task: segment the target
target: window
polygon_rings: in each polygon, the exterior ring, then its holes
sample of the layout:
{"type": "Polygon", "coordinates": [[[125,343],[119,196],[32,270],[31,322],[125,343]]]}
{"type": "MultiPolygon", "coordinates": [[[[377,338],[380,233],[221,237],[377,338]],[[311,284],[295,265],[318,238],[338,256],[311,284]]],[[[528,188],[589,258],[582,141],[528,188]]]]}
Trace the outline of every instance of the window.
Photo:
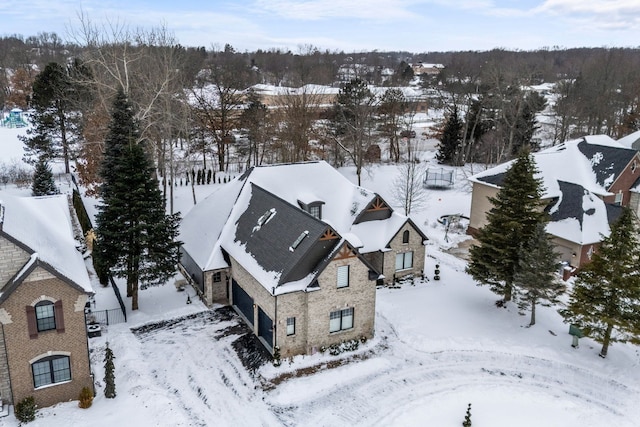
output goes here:
{"type": "Polygon", "coordinates": [[[68,356],[50,356],[33,363],[32,365],[32,369],[34,384],[34,388],[38,388],[46,385],[69,381],[71,380],[70,364],[70,360],[68,356]]]}
{"type": "Polygon", "coordinates": [[[623,194],[620,190],[615,196],[615,204],[618,205],[622,205],[623,199],[623,194]]]}
{"type": "Polygon", "coordinates": [[[307,236],[309,233],[309,231],[308,230],[304,230],[299,236],[292,244],[289,248],[290,251],[293,252],[307,236]]]}
{"type": "Polygon", "coordinates": [[[637,161],[634,160],[632,164],[631,169],[632,173],[636,173],[635,172],[637,168],[637,161]]]}
{"type": "Polygon", "coordinates": [[[313,206],[309,206],[309,213],[314,217],[318,219],[321,219],[321,208],[319,205],[315,205],[313,206]]]}
{"type": "Polygon", "coordinates": [[[288,318],[287,318],[286,322],[287,330],[286,328],[287,334],[287,336],[294,335],[295,333],[295,317],[290,317],[288,318]]]}
{"type": "Polygon", "coordinates": [[[413,252],[411,251],[412,252],[408,252],[396,254],[396,263],[395,267],[396,271],[401,270],[409,269],[413,267],[413,252]]]}
{"type": "Polygon", "coordinates": [[[339,331],[353,328],[354,307],[344,309],[335,311],[330,313],[330,332],[335,332],[339,331]]]}
{"type": "Polygon", "coordinates": [[[339,266],[337,270],[337,287],[339,288],[348,287],[349,285],[349,267],[350,266],[347,265],[343,266],[339,266]]]}
{"type": "Polygon", "coordinates": [[[216,272],[214,273],[213,274],[213,282],[221,282],[222,278],[221,276],[221,272],[216,272]]]}
{"type": "Polygon", "coordinates": [[[402,243],[404,244],[408,244],[409,242],[409,231],[407,230],[406,229],[403,233],[402,243]]]}
{"type": "Polygon", "coordinates": [[[56,326],[54,310],[54,304],[50,301],[42,301],[37,303],[35,307],[35,311],[37,326],[37,331],[41,332],[49,330],[56,329],[56,326]]]}

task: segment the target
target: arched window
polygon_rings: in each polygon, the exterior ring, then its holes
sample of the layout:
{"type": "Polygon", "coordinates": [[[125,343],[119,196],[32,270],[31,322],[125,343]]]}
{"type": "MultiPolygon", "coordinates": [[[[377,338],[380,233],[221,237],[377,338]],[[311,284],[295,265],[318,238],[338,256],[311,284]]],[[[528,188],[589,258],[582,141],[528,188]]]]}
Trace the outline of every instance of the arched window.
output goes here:
{"type": "Polygon", "coordinates": [[[56,355],[43,358],[38,360],[31,365],[32,369],[34,388],[42,387],[47,385],[69,381],[71,380],[70,363],[70,357],[63,355],[56,355]]]}
{"type": "Polygon", "coordinates": [[[40,302],[36,304],[35,308],[35,312],[37,324],[37,331],[41,332],[49,330],[56,329],[55,315],[54,304],[50,301],[45,300],[40,302]]]}
{"type": "Polygon", "coordinates": [[[408,244],[409,242],[409,230],[405,230],[403,233],[402,243],[404,244],[408,244]]]}

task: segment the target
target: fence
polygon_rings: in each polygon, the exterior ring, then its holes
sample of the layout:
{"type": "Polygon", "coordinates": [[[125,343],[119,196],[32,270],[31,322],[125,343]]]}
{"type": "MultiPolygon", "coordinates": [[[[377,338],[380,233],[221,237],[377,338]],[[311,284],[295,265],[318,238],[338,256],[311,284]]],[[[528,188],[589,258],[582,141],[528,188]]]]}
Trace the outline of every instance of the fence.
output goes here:
{"type": "Polygon", "coordinates": [[[126,313],[123,313],[119,307],[114,309],[107,310],[93,311],[87,315],[88,319],[92,322],[96,322],[102,325],[109,325],[126,322],[126,313]]]}
{"type": "Polygon", "coordinates": [[[118,287],[113,279],[113,278],[110,274],[109,276],[109,280],[113,289],[120,306],[121,312],[125,323],[127,320],[126,309],[122,298],[118,287]]]}

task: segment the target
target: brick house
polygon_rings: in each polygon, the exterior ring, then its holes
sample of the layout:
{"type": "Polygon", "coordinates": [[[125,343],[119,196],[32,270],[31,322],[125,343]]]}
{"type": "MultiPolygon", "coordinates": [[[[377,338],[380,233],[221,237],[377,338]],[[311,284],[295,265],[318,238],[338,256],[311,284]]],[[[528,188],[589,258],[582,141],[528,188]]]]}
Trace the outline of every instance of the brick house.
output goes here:
{"type": "MultiPolygon", "coordinates": [[[[638,212],[638,190],[640,183],[640,157],[637,151],[625,147],[607,136],[595,135],[567,142],[533,154],[534,159],[544,188],[542,200],[550,217],[547,231],[551,236],[561,257],[560,261],[567,265],[578,267],[589,261],[592,253],[596,250],[603,237],[610,234],[610,224],[618,218],[622,206],[630,206],[638,212]]],[[[489,197],[495,197],[500,188],[504,175],[512,163],[508,162],[476,174],[469,179],[473,186],[469,233],[474,234],[486,224],[486,214],[492,207],[489,197]]]]}
{"type": "Polygon", "coordinates": [[[183,220],[179,239],[183,242],[180,269],[207,304],[231,304],[247,322],[267,349],[280,348],[282,357],[311,353],[322,347],[350,339],[373,336],[374,328],[376,283],[383,284],[408,275],[421,275],[424,264],[426,235],[407,217],[396,213],[379,195],[353,184],[324,161],[292,164],[254,167],[195,206],[183,220]]]}
{"type": "Polygon", "coordinates": [[[83,259],[77,249],[72,230],[72,212],[66,195],[37,198],[24,198],[3,196],[0,202],[0,394],[3,402],[14,404],[29,396],[33,396],[38,406],[43,407],[70,400],[77,400],[82,387],[93,387],[89,358],[84,309],[89,295],[93,293],[83,259]]]}

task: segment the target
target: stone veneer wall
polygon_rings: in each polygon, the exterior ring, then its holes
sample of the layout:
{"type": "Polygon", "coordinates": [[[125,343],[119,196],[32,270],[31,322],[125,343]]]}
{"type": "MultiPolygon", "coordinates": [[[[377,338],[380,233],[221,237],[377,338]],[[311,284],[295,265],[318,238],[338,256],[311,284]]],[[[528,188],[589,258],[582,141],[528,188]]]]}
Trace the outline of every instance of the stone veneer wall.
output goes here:
{"type": "Polygon", "coordinates": [[[5,318],[3,323],[14,403],[33,395],[38,406],[43,407],[70,400],[77,400],[82,387],[93,387],[90,368],[84,312],[84,304],[86,295],[39,267],[1,304],[0,309],[5,309],[10,318],[10,322],[5,318]],[[39,333],[37,338],[29,339],[26,311],[25,307],[38,300],[43,296],[57,300],[62,300],[65,330],[62,334],[54,330],[39,333]],[[30,360],[40,356],[46,356],[49,351],[70,353],[71,381],[34,389],[30,360]]]}
{"type": "Polygon", "coordinates": [[[231,259],[233,277],[237,282],[254,300],[254,319],[253,330],[257,335],[258,327],[258,306],[274,321],[274,345],[280,346],[281,357],[312,353],[321,347],[351,339],[364,337],[371,338],[374,332],[375,306],[375,281],[368,280],[368,267],[355,257],[331,261],[318,278],[320,289],[308,292],[300,291],[283,294],[275,297],[250,275],[235,259],[231,259]],[[329,334],[329,315],[332,310],[354,307],[354,328],[329,334]],[[349,280],[350,286],[337,289],[337,266],[350,265],[349,280]],[[288,317],[295,317],[295,334],[287,337],[286,322],[288,317]]]}
{"type": "Polygon", "coordinates": [[[6,238],[7,237],[0,236],[0,287],[4,286],[27,262],[30,256],[27,252],[6,238]]]}
{"type": "Polygon", "coordinates": [[[352,339],[371,338],[374,332],[376,289],[375,282],[368,279],[369,268],[357,257],[351,257],[340,259],[335,259],[323,270],[318,279],[320,290],[308,293],[308,298],[307,353],[312,353],[321,347],[352,339]],[[335,310],[354,307],[354,328],[331,333],[329,331],[330,313],[335,310]],[[349,287],[337,288],[337,267],[349,264],[349,287]]]}
{"type": "Polygon", "coordinates": [[[384,282],[388,284],[392,282],[394,275],[398,278],[412,274],[417,276],[423,273],[426,249],[423,243],[423,238],[408,221],[398,232],[389,245],[391,250],[384,253],[384,268],[383,273],[385,277],[384,282]],[[395,269],[395,262],[396,254],[401,253],[409,252],[413,251],[413,268],[397,271],[395,269]],[[409,230],[409,243],[402,243],[404,230],[409,230]]]}

